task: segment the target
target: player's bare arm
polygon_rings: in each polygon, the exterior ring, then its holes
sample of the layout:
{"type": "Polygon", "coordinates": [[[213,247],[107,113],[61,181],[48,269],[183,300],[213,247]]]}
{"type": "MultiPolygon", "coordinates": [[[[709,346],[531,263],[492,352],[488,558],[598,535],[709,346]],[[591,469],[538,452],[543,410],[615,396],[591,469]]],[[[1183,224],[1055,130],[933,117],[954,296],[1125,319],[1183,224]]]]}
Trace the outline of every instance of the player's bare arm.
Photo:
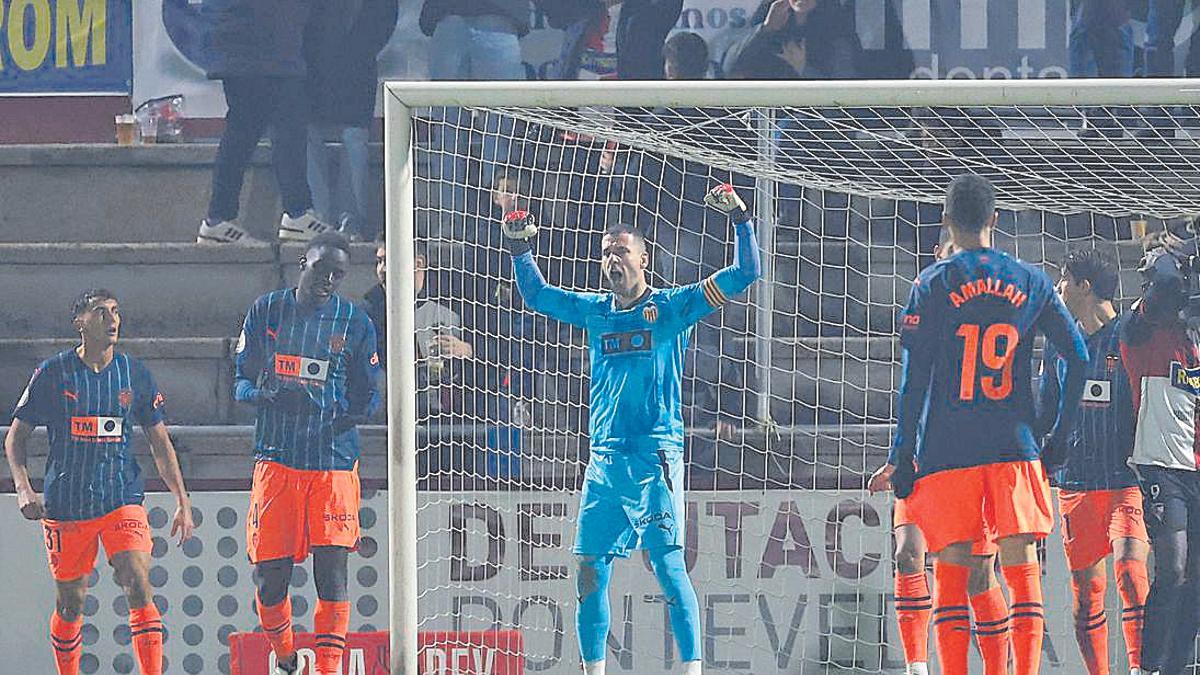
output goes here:
{"type": "Polygon", "coordinates": [[[40,497],[33,489],[30,479],[27,464],[27,447],[28,441],[35,427],[24,422],[19,418],[13,418],[5,439],[5,453],[14,482],[18,500],[18,507],[25,518],[31,520],[39,520],[45,517],[45,509],[40,497]]]}
{"type": "Polygon", "coordinates": [[[161,422],[145,429],[146,436],[158,471],[167,487],[176,499],[177,507],[172,521],[171,536],[177,537],[180,545],[192,536],[195,526],[192,514],[190,498],[185,487],[176,452],[165,424],[161,422]]]}

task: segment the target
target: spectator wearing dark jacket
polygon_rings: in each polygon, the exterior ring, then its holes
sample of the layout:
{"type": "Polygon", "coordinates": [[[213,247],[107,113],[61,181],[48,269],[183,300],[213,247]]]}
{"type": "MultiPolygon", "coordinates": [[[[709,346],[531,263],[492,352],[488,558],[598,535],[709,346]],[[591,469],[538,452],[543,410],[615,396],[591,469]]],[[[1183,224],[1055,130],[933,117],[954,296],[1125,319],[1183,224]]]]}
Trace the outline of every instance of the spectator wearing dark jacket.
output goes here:
{"type": "Polygon", "coordinates": [[[549,76],[553,79],[570,80],[578,79],[583,53],[589,44],[603,38],[600,33],[607,27],[608,3],[604,0],[533,0],[534,5],[544,14],[549,26],[563,31],[563,43],[561,48],[556,71],[549,76]]]}
{"type": "Polygon", "coordinates": [[[862,50],[855,29],[853,7],[838,0],[764,0],[751,18],[751,28],[745,37],[730,48],[723,61],[726,76],[751,79],[851,79],[858,76],[858,63],[862,50]]]}
{"type": "Polygon", "coordinates": [[[617,77],[624,80],[657,80],[663,77],[664,61],[663,48],[667,35],[675,26],[682,11],[683,0],[624,0],[621,5],[616,34],[617,66],[617,77]]]}
{"type": "Polygon", "coordinates": [[[312,200],[306,177],[306,125],[308,105],[305,85],[306,69],[302,44],[314,0],[229,0],[215,20],[212,41],[214,59],[207,76],[221,80],[228,109],[213,172],[212,191],[206,218],[202,221],[197,239],[201,244],[255,243],[247,231],[236,223],[245,170],[258,143],[267,128],[271,128],[273,161],[284,212],[279,231],[280,239],[307,240],[328,229],[312,212],[312,200]]]}
{"type": "Polygon", "coordinates": [[[398,16],[398,0],[326,0],[314,8],[315,14],[305,44],[311,116],[308,132],[308,178],[315,210],[324,221],[340,223],[345,234],[364,240],[374,239],[379,218],[368,209],[371,202],[367,146],[374,115],[378,81],[377,57],[392,35],[398,16]],[[340,140],[344,153],[339,167],[350,189],[349,198],[336,209],[333,196],[337,181],[330,181],[329,163],[330,155],[326,146],[328,140],[340,140]]]}

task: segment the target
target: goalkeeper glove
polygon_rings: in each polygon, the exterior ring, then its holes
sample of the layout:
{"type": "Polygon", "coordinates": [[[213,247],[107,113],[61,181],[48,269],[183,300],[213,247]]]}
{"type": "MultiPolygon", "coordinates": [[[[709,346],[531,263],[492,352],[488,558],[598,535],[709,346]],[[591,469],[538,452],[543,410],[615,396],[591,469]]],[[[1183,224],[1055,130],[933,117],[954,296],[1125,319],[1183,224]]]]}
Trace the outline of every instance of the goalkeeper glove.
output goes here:
{"type": "Polygon", "coordinates": [[[531,241],[537,235],[537,226],[533,214],[525,210],[516,210],[508,213],[503,217],[501,225],[505,246],[511,255],[515,256],[520,255],[532,249],[531,241]]]}
{"type": "Polygon", "coordinates": [[[706,204],[727,214],[735,224],[747,222],[750,218],[746,205],[738,195],[731,184],[725,183],[712,188],[706,195],[705,200],[706,204]]]}
{"type": "Polygon", "coordinates": [[[907,460],[901,459],[896,465],[890,479],[895,496],[899,499],[905,499],[911,495],[915,486],[916,474],[914,462],[911,459],[907,460]]]}

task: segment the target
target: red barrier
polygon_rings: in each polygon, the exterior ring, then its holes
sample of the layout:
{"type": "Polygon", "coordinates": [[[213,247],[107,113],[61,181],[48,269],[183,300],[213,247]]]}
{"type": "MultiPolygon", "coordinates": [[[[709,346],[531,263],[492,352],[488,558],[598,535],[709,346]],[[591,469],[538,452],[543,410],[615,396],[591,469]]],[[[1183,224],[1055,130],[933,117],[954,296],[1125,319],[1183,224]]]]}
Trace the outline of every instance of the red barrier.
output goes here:
{"type": "MultiPolygon", "coordinates": [[[[518,631],[488,631],[466,632],[428,631],[418,635],[419,652],[418,669],[419,675],[524,675],[523,641],[518,631]]],[[[348,634],[341,675],[387,675],[389,671],[389,638],[386,632],[348,634]]],[[[235,633],[229,636],[231,675],[270,675],[275,662],[268,640],[263,633],[235,633]]],[[[315,675],[315,634],[300,633],[295,636],[299,667],[295,675],[315,675]]]]}

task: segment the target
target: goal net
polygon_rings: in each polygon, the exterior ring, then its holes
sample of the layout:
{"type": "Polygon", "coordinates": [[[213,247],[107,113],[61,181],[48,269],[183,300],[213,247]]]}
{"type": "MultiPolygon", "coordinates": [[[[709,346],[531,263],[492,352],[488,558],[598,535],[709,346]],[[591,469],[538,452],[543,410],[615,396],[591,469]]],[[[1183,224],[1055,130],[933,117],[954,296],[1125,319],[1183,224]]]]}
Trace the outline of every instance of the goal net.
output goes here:
{"type": "MultiPolygon", "coordinates": [[[[733,232],[724,216],[705,208],[702,196],[716,183],[732,182],[754,211],[765,274],[748,292],[697,325],[688,352],[684,394],[687,447],[686,559],[699,599],[706,671],[746,673],[897,672],[903,665],[892,600],[891,496],[865,494],[865,478],[886,459],[899,377],[896,317],[920,268],[931,262],[940,231],[941,200],[950,179],[964,172],[982,173],[997,186],[1000,213],[996,245],[1057,275],[1057,264],[1071,247],[1102,247],[1121,262],[1123,299],[1137,294],[1141,234],[1184,224],[1200,212],[1200,113],[1188,81],[1092,82],[654,83],[390,84],[388,94],[389,233],[391,316],[417,337],[393,329],[390,393],[393,446],[393,642],[436,630],[444,644],[421,651],[418,673],[501,672],[519,651],[525,672],[578,673],[572,545],[583,470],[588,458],[588,356],[583,332],[526,310],[516,289],[497,225],[505,210],[533,211],[541,228],[534,255],[549,283],[573,290],[602,291],[598,243],[607,226],[635,224],[649,240],[652,286],[696,283],[733,259],[733,232]],[[402,299],[415,283],[415,310],[402,299]]],[[[681,673],[661,592],[640,553],[613,569],[608,672],[681,673]]],[[[1073,635],[1069,577],[1057,533],[1046,544],[1047,664],[1083,672],[1073,635]]],[[[1113,590],[1111,661],[1124,667],[1118,604],[1113,590]]]]}

